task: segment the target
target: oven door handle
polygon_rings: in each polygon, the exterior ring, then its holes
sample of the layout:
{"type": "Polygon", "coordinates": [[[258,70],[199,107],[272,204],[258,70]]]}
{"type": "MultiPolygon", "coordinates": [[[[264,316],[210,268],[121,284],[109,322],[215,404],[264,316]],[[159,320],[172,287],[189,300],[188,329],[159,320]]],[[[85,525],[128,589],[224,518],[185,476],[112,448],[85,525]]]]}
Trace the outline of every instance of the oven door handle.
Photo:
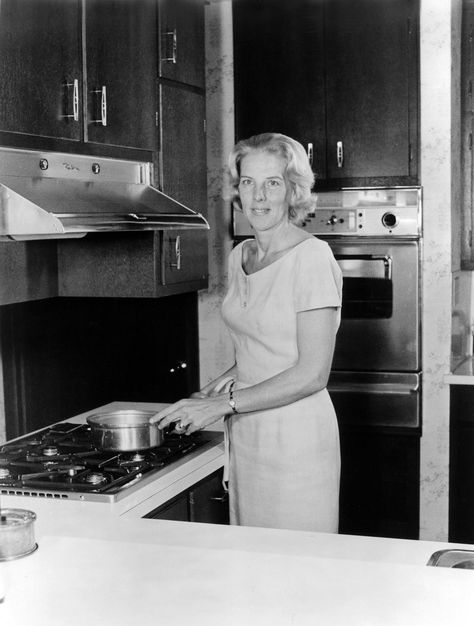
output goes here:
{"type": "Polygon", "coordinates": [[[335,254],[336,261],[340,260],[357,261],[355,260],[366,261],[381,261],[384,266],[384,278],[387,280],[392,280],[392,257],[388,255],[378,255],[350,254],[335,254]]]}
{"type": "Polygon", "coordinates": [[[329,392],[346,393],[356,393],[388,395],[410,395],[419,391],[419,384],[417,383],[413,385],[399,384],[392,384],[376,383],[372,384],[368,383],[360,384],[339,384],[328,384],[327,388],[329,392]]]}

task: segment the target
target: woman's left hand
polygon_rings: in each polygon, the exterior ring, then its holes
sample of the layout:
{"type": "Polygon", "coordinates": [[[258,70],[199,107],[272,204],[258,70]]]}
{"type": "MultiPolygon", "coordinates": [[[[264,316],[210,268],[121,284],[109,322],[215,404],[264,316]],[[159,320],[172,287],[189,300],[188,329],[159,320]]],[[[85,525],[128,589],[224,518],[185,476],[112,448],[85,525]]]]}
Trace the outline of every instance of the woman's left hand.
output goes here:
{"type": "Polygon", "coordinates": [[[190,434],[206,427],[222,418],[226,412],[227,404],[224,397],[215,396],[213,397],[191,398],[183,399],[167,407],[156,414],[150,419],[150,423],[158,423],[158,427],[161,431],[172,423],[176,424],[175,429],[177,433],[190,434]]]}

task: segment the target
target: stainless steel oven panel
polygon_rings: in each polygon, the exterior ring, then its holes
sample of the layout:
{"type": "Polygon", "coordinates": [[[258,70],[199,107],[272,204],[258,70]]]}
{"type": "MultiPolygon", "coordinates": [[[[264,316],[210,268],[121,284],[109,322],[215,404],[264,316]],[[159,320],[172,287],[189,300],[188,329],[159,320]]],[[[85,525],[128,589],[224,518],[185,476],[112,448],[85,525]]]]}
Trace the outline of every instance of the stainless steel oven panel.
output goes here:
{"type": "Polygon", "coordinates": [[[328,385],[328,389],[335,408],[339,423],[343,427],[394,427],[416,429],[421,427],[421,398],[420,381],[421,377],[419,373],[408,373],[338,372],[332,371],[328,385]]]}
{"type": "Polygon", "coordinates": [[[338,332],[332,369],[351,371],[420,371],[419,242],[415,240],[379,240],[355,239],[351,240],[327,239],[343,272],[344,278],[342,314],[341,324],[338,332]]]}

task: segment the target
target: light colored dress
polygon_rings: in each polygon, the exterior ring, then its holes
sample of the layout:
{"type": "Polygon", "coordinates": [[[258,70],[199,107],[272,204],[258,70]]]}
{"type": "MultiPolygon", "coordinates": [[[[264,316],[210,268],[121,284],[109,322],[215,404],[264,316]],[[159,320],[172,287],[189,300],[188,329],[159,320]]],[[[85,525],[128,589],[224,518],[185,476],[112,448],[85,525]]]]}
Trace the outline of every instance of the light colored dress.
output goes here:
{"type": "MultiPolygon", "coordinates": [[[[279,408],[231,416],[226,422],[229,440],[229,494],[231,523],[240,525],[331,532],[337,532],[340,467],[339,435],[336,416],[328,393],[326,389],[298,401],[279,408]]],[[[342,278],[340,269],[327,243],[313,237],[303,241],[273,263],[250,275],[243,270],[242,253],[245,240],[235,247],[229,256],[229,287],[222,306],[222,314],[234,343],[237,369],[236,388],[251,386],[284,371],[296,363],[298,357],[297,342],[297,312],[327,307],[341,307],[342,278]]]]}

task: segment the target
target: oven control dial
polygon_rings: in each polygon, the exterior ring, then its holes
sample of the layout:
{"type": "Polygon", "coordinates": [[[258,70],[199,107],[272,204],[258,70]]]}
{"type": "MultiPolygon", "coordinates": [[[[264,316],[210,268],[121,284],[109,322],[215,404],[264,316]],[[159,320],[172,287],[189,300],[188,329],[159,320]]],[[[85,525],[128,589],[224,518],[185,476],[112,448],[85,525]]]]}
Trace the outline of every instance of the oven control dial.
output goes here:
{"type": "Polygon", "coordinates": [[[339,220],[337,216],[333,214],[334,215],[331,215],[327,221],[327,225],[335,225],[337,224],[339,220]]]}
{"type": "Polygon", "coordinates": [[[382,223],[387,229],[391,229],[395,227],[398,223],[398,219],[396,215],[394,213],[390,212],[386,212],[382,217],[381,219],[382,223]]]}

